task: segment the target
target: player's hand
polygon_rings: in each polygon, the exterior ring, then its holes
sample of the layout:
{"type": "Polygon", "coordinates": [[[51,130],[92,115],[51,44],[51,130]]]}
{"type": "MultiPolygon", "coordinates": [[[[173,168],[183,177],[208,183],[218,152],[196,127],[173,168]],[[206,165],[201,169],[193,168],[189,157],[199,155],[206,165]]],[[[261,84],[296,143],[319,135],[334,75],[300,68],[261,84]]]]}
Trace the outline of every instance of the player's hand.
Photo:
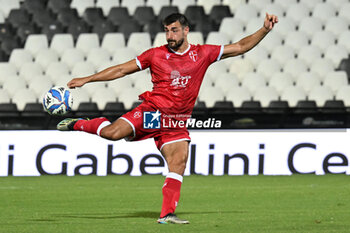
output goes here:
{"type": "Polygon", "coordinates": [[[275,15],[271,15],[273,14],[269,15],[267,12],[264,20],[264,25],[265,29],[269,31],[273,29],[271,28],[273,28],[275,23],[278,23],[278,17],[275,15]]]}
{"type": "Polygon", "coordinates": [[[75,78],[73,79],[67,83],[67,86],[72,89],[76,88],[77,87],[82,87],[86,82],[85,78],[75,78]]]}

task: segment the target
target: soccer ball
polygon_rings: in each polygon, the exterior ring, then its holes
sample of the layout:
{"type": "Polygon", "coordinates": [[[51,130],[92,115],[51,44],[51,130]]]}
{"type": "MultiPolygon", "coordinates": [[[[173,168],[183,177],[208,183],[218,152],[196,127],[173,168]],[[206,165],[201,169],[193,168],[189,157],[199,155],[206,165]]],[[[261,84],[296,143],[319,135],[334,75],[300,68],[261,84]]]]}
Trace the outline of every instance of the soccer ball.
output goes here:
{"type": "Polygon", "coordinates": [[[63,87],[53,87],[46,93],[45,94],[43,98],[43,107],[49,114],[54,115],[63,115],[69,112],[71,109],[73,103],[73,99],[72,95],[70,91],[63,87]]]}

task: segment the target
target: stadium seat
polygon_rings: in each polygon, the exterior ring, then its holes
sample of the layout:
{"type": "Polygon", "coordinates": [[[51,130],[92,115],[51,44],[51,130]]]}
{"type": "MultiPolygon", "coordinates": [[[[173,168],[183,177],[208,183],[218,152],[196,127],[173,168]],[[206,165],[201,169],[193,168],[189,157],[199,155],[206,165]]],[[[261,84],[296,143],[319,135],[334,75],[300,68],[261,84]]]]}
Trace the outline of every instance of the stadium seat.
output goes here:
{"type": "Polygon", "coordinates": [[[330,88],[333,92],[334,93],[336,93],[341,87],[349,85],[347,75],[345,71],[335,71],[327,74],[324,80],[324,86],[326,86],[330,88]]]}
{"type": "Polygon", "coordinates": [[[0,2],[1,4],[1,10],[4,14],[4,15],[6,19],[9,15],[11,11],[11,10],[15,9],[19,9],[20,7],[20,0],[3,0],[0,2]]]}
{"type": "Polygon", "coordinates": [[[305,6],[311,9],[315,7],[318,3],[322,3],[324,1],[322,0],[299,0],[299,4],[305,4],[305,6]]]}
{"type": "MultiPolygon", "coordinates": [[[[177,6],[173,6],[167,5],[169,6],[162,6],[158,14],[156,14],[158,17],[158,19],[161,23],[164,18],[173,13],[179,13],[179,8],[177,6]]],[[[159,0],[155,0],[153,1],[157,1],[159,0]]]]}
{"type": "Polygon", "coordinates": [[[151,42],[151,38],[149,34],[150,33],[142,32],[134,32],[133,34],[132,32],[127,43],[127,47],[134,49],[137,54],[140,54],[151,47],[152,43],[151,42]]]}
{"type": "MultiPolygon", "coordinates": [[[[262,9],[265,6],[271,3],[271,1],[269,0],[249,0],[248,4],[249,3],[251,5],[252,5],[258,9],[262,9]]],[[[265,11],[264,14],[265,16],[265,11]]]]}
{"type": "Polygon", "coordinates": [[[51,62],[47,67],[45,73],[45,75],[49,76],[51,80],[52,80],[55,85],[56,83],[56,82],[59,78],[60,77],[64,75],[69,75],[69,68],[65,63],[61,62],[51,62]]]}
{"type": "MultiPolygon", "coordinates": [[[[108,88],[112,89],[117,96],[122,92],[125,90],[131,90],[132,88],[133,83],[130,77],[123,77],[125,78],[118,79],[107,83],[108,87],[108,88]]],[[[139,94],[141,94],[140,92],[139,94]]]]}
{"type": "Polygon", "coordinates": [[[126,112],[124,104],[121,102],[113,101],[115,102],[107,102],[103,110],[102,115],[107,117],[114,117],[112,118],[118,117],[122,115],[126,112]]]}
{"type": "Polygon", "coordinates": [[[152,7],[148,6],[140,6],[138,7],[137,7],[133,15],[133,18],[137,20],[139,24],[143,26],[156,19],[156,16],[152,7]]]}
{"type": "Polygon", "coordinates": [[[96,3],[96,7],[98,7],[102,9],[104,16],[107,16],[109,13],[111,9],[111,8],[115,7],[119,7],[120,6],[119,1],[113,0],[97,0],[96,3]]]}
{"type": "Polygon", "coordinates": [[[299,30],[300,32],[304,32],[308,37],[312,37],[313,35],[314,34],[319,31],[322,31],[323,27],[323,25],[322,21],[317,18],[313,17],[307,17],[303,19],[302,19],[299,25],[299,30]]]}
{"type": "Polygon", "coordinates": [[[123,102],[126,109],[131,109],[133,105],[137,100],[138,102],[138,97],[141,93],[138,89],[134,88],[130,88],[132,89],[126,89],[119,93],[117,93],[118,99],[119,102],[123,102]]]}
{"type": "Polygon", "coordinates": [[[346,109],[345,106],[344,101],[340,100],[327,100],[324,105],[322,109],[320,110],[324,113],[328,113],[332,114],[337,113],[346,113],[346,109]]]}
{"type": "Polygon", "coordinates": [[[269,54],[266,48],[260,45],[259,45],[255,47],[255,48],[244,54],[244,60],[248,60],[255,66],[256,66],[263,60],[268,59],[269,55],[269,54]]]}
{"type": "Polygon", "coordinates": [[[254,66],[249,60],[245,59],[242,59],[236,58],[231,61],[231,64],[229,68],[229,72],[235,74],[236,74],[239,79],[239,80],[243,80],[246,74],[254,71],[254,66]]]}
{"type": "Polygon", "coordinates": [[[86,8],[84,12],[82,17],[87,24],[91,26],[92,26],[97,23],[99,23],[105,21],[105,20],[102,9],[103,8],[89,7],[87,8],[86,8]]]}
{"type": "Polygon", "coordinates": [[[241,107],[242,103],[245,101],[251,100],[251,95],[249,91],[246,87],[241,86],[239,87],[233,87],[230,92],[226,95],[226,100],[228,101],[232,101],[234,106],[237,107],[241,107]]]}
{"type": "Polygon", "coordinates": [[[37,11],[32,17],[32,22],[36,24],[39,28],[43,28],[45,25],[49,24],[54,23],[55,19],[55,15],[54,17],[48,10],[44,9],[43,10],[37,11]]]}
{"type": "MultiPolygon", "coordinates": [[[[201,32],[193,31],[189,33],[188,34],[188,40],[190,44],[204,44],[204,38],[202,33],[201,32]]],[[[163,32],[163,36],[165,36],[164,34],[163,32]]]]}
{"type": "Polygon", "coordinates": [[[142,25],[139,24],[138,21],[137,21],[133,19],[130,19],[126,22],[124,22],[120,25],[119,26],[118,31],[124,34],[125,39],[128,40],[129,40],[130,33],[131,34],[135,32],[141,32],[142,30],[142,25]]]}
{"type": "Polygon", "coordinates": [[[234,13],[236,12],[236,10],[240,5],[245,4],[246,1],[244,0],[223,0],[222,3],[224,5],[230,6],[229,7],[231,12],[234,13]]]}
{"type": "Polygon", "coordinates": [[[30,51],[34,57],[38,52],[40,50],[49,48],[48,47],[48,40],[46,36],[41,34],[39,35],[29,35],[25,43],[24,48],[26,50],[30,51]]]}
{"type": "Polygon", "coordinates": [[[311,44],[317,46],[323,50],[325,51],[327,47],[331,46],[331,45],[335,44],[336,37],[335,36],[332,32],[326,31],[317,31],[313,36],[311,40],[311,44]]]}
{"type": "Polygon", "coordinates": [[[50,78],[50,77],[43,75],[39,75],[35,77],[33,77],[33,79],[29,82],[28,83],[29,89],[32,90],[36,97],[41,100],[46,92],[53,86],[53,84],[50,78]]]}
{"type": "Polygon", "coordinates": [[[95,73],[95,69],[93,64],[91,62],[83,61],[81,62],[75,63],[72,69],[71,74],[72,76],[79,77],[83,77],[91,75],[95,73]]]}
{"type": "MultiPolygon", "coordinates": [[[[73,77],[69,74],[63,74],[59,76],[57,75],[53,80],[51,76],[51,79],[53,82],[55,86],[61,86],[66,87],[68,82],[72,80],[75,77],[73,77]]],[[[75,97],[74,98],[75,100],[75,97]]]]}
{"type": "Polygon", "coordinates": [[[22,79],[26,80],[28,83],[32,81],[31,80],[37,76],[42,75],[43,75],[44,71],[44,70],[40,64],[31,62],[26,62],[28,63],[23,63],[19,70],[19,75],[20,75],[22,79]]]}
{"type": "Polygon", "coordinates": [[[349,31],[349,19],[348,19],[341,17],[337,16],[339,17],[334,17],[327,19],[326,23],[325,24],[325,30],[329,32],[331,32],[337,37],[342,33],[345,31],[349,31]]]}
{"type": "Polygon", "coordinates": [[[230,115],[234,114],[234,106],[232,102],[233,101],[217,101],[213,104],[215,105],[210,109],[211,114],[217,114],[222,115],[220,114],[230,115]]]}
{"type": "Polygon", "coordinates": [[[267,11],[269,14],[273,14],[277,16],[282,17],[285,15],[285,12],[283,7],[277,3],[269,3],[258,9],[261,9],[259,15],[260,13],[260,18],[264,19],[267,11]]]}
{"type": "Polygon", "coordinates": [[[350,14],[349,16],[350,7],[350,3],[348,2],[344,4],[343,4],[339,10],[338,15],[339,17],[343,17],[349,20],[350,20],[350,14]]]}
{"type": "Polygon", "coordinates": [[[145,1],[143,0],[134,0],[132,1],[122,1],[121,4],[122,7],[126,7],[127,8],[129,13],[131,14],[129,15],[134,15],[136,8],[140,6],[145,6],[145,1]]]}
{"type": "Polygon", "coordinates": [[[26,81],[21,77],[16,75],[14,76],[10,76],[6,79],[6,83],[5,81],[2,86],[5,91],[12,97],[21,89],[25,89],[26,87],[26,81]]]}
{"type": "Polygon", "coordinates": [[[20,115],[19,110],[18,112],[17,105],[14,103],[0,103],[0,116],[3,117],[8,117],[6,118],[15,117],[19,117],[20,115]]]}
{"type": "Polygon", "coordinates": [[[53,13],[57,14],[59,13],[61,9],[68,8],[70,7],[70,2],[72,1],[68,0],[48,0],[47,4],[47,8],[53,12],[53,13]]]}
{"type": "Polygon", "coordinates": [[[245,24],[248,23],[251,18],[254,18],[258,17],[258,10],[255,6],[246,4],[243,4],[238,6],[235,12],[235,18],[239,19],[240,20],[245,24]]]}
{"type": "Polygon", "coordinates": [[[284,72],[290,74],[293,78],[294,80],[298,78],[298,77],[301,73],[306,72],[308,71],[308,67],[303,60],[299,59],[290,59],[285,65],[283,69],[284,72]]]}
{"type": "Polygon", "coordinates": [[[58,56],[62,56],[65,50],[74,48],[74,40],[72,35],[70,34],[58,34],[54,35],[51,41],[50,48],[51,49],[55,51],[60,55],[58,56]]]}
{"type": "Polygon", "coordinates": [[[215,31],[211,32],[208,35],[205,43],[208,44],[221,45],[225,45],[230,43],[230,39],[228,38],[226,34],[219,32],[213,32],[215,31]]]}
{"type": "Polygon", "coordinates": [[[20,42],[17,38],[8,37],[3,39],[1,43],[1,51],[2,51],[4,56],[9,58],[13,50],[18,49],[16,48],[21,48],[22,46],[20,42]]]}
{"type": "Polygon", "coordinates": [[[115,50],[113,56],[112,61],[116,63],[116,64],[120,64],[131,60],[136,58],[137,55],[134,49],[127,47],[123,47],[125,48],[119,48],[115,50]]]}
{"type": "Polygon", "coordinates": [[[6,90],[2,90],[1,92],[0,90],[0,104],[9,103],[10,103],[11,100],[9,95],[8,94],[6,90]]]}
{"type": "Polygon", "coordinates": [[[41,0],[26,0],[22,2],[21,7],[21,8],[25,10],[32,15],[41,10],[44,10],[46,6],[45,7],[45,2],[41,0]]]}
{"type": "Polygon", "coordinates": [[[94,102],[80,102],[80,103],[77,109],[75,114],[78,116],[91,118],[95,118],[100,116],[100,114],[98,111],[98,107],[96,103],[94,102]]]}
{"type": "Polygon", "coordinates": [[[94,1],[95,0],[83,0],[85,1],[77,0],[72,0],[70,7],[72,8],[76,8],[78,12],[79,16],[83,16],[84,12],[86,8],[90,8],[95,6],[94,1]]]}
{"type": "Polygon", "coordinates": [[[187,7],[184,14],[187,18],[190,24],[190,30],[192,25],[192,27],[193,27],[198,23],[203,20],[206,16],[205,12],[203,7],[198,5],[191,5],[187,7]]]}
{"type": "Polygon", "coordinates": [[[107,17],[107,20],[111,22],[115,25],[118,26],[125,23],[129,21],[131,17],[127,8],[125,7],[112,7],[107,17]]]}
{"type": "Polygon", "coordinates": [[[321,50],[318,46],[312,45],[307,45],[303,47],[302,47],[299,49],[298,58],[306,63],[306,65],[310,67],[313,61],[317,59],[320,59],[322,55],[322,51],[321,50]]]}
{"type": "Polygon", "coordinates": [[[177,6],[179,9],[180,13],[184,14],[185,11],[188,6],[191,6],[196,5],[195,0],[172,0],[172,6],[177,6]]]}
{"type": "Polygon", "coordinates": [[[307,34],[301,31],[292,31],[286,35],[285,41],[285,45],[292,47],[297,53],[299,52],[301,47],[307,46],[309,44],[309,40],[307,34]]]}
{"type": "Polygon", "coordinates": [[[322,85],[321,84],[321,80],[319,76],[319,75],[316,74],[311,72],[306,72],[299,74],[299,75],[296,82],[296,86],[300,87],[306,92],[304,93],[309,93],[313,87],[322,85]]]}
{"type": "MultiPolygon", "coordinates": [[[[262,40],[260,46],[264,47],[270,53],[271,53],[273,49],[277,46],[282,45],[283,40],[281,35],[278,33],[274,32],[264,38],[263,42],[262,40]]],[[[258,27],[254,30],[256,31],[260,28],[258,27]]],[[[261,21],[260,19],[260,23],[261,25],[261,21]]]]}
{"type": "Polygon", "coordinates": [[[74,97],[72,108],[73,111],[76,111],[81,103],[91,102],[90,101],[90,97],[87,92],[84,88],[80,88],[78,89],[72,89],[71,92],[74,97]]]}
{"type": "Polygon", "coordinates": [[[57,34],[64,33],[64,28],[60,22],[56,21],[49,23],[44,25],[41,30],[41,34],[45,34],[47,36],[49,43],[52,40],[53,36],[57,34]]]}
{"type": "Polygon", "coordinates": [[[219,28],[219,32],[226,34],[228,34],[227,35],[231,41],[233,41],[232,40],[236,34],[240,34],[243,33],[244,27],[245,26],[242,21],[236,18],[230,17],[226,18],[224,18],[221,23],[219,28]]]}
{"type": "Polygon", "coordinates": [[[310,11],[308,6],[302,3],[296,3],[292,5],[291,4],[288,8],[286,12],[286,16],[292,19],[297,23],[300,23],[302,19],[303,19],[310,16],[310,11]]]}
{"type": "MultiPolygon", "coordinates": [[[[228,69],[226,65],[223,61],[218,61],[209,66],[205,75],[204,80],[207,76],[214,82],[215,82],[218,75],[225,74],[228,72],[228,69]]],[[[237,75],[235,74],[231,73],[235,76],[237,75]]]]}
{"type": "Polygon", "coordinates": [[[200,101],[204,101],[207,107],[209,108],[213,107],[216,101],[223,101],[225,97],[223,92],[222,92],[220,88],[207,86],[208,87],[202,87],[199,92],[199,96],[198,97],[200,101]]]}
{"type": "Polygon", "coordinates": [[[22,25],[29,23],[31,18],[28,12],[23,9],[12,9],[10,12],[10,13],[6,19],[6,22],[10,24],[11,24],[12,27],[17,28],[22,25]]]}
{"type": "Polygon", "coordinates": [[[242,86],[247,88],[248,89],[250,93],[255,93],[257,90],[266,86],[266,81],[264,76],[258,73],[253,72],[251,73],[247,73],[242,81],[242,86]]]}
{"type": "Polygon", "coordinates": [[[307,95],[306,94],[304,90],[300,87],[296,86],[292,86],[285,88],[283,92],[282,91],[281,100],[283,100],[288,101],[288,105],[291,107],[295,107],[298,101],[302,100],[306,100],[307,95]]]}
{"type": "Polygon", "coordinates": [[[350,38],[350,31],[348,30],[347,30],[343,32],[339,35],[338,41],[338,45],[340,45],[346,47],[347,51],[350,51],[350,42],[349,44],[350,38]]]}
{"type": "Polygon", "coordinates": [[[192,32],[194,31],[202,33],[204,41],[207,37],[209,33],[213,31],[217,31],[218,30],[218,26],[217,26],[208,18],[206,17],[202,20],[197,22],[192,32]]]}
{"type": "Polygon", "coordinates": [[[0,62],[0,87],[3,84],[8,77],[17,75],[17,69],[15,65],[11,63],[7,62],[0,62]]]}
{"type": "Polygon", "coordinates": [[[14,95],[12,98],[12,101],[16,104],[19,111],[23,111],[26,104],[31,103],[35,103],[37,102],[37,98],[35,94],[34,94],[32,90],[25,88],[21,89],[19,89],[14,95]]]}
{"type": "Polygon", "coordinates": [[[293,48],[289,46],[285,45],[279,45],[281,46],[277,46],[272,50],[271,55],[271,59],[273,59],[277,61],[282,65],[286,64],[290,59],[294,59],[295,57],[295,52],[293,48]]]}
{"type": "Polygon", "coordinates": [[[204,10],[205,10],[205,14],[209,15],[209,14],[214,6],[217,5],[221,5],[221,0],[197,0],[197,5],[203,6],[204,10]]]}
{"type": "Polygon", "coordinates": [[[274,31],[274,32],[278,33],[283,36],[285,37],[289,32],[294,31],[296,30],[297,26],[295,20],[290,17],[284,17],[282,21],[281,19],[278,23],[279,25],[273,29],[274,31]]]}
{"type": "Polygon", "coordinates": [[[328,21],[331,18],[336,16],[336,11],[335,7],[331,4],[327,2],[322,2],[317,4],[313,7],[312,17],[320,19],[323,23],[324,23],[328,21]]]}
{"type": "Polygon", "coordinates": [[[332,45],[326,49],[324,56],[325,58],[330,60],[333,62],[333,66],[336,67],[339,65],[342,59],[346,59],[349,55],[349,53],[345,47],[341,45],[332,45]]]}
{"type": "Polygon", "coordinates": [[[277,100],[271,100],[269,104],[266,110],[264,110],[268,113],[273,114],[282,114],[288,111],[289,107],[289,106],[287,101],[277,100]]]}
{"type": "Polygon", "coordinates": [[[261,105],[260,101],[253,100],[249,100],[247,101],[243,101],[243,102],[240,108],[238,109],[237,110],[238,113],[249,114],[257,114],[261,113],[261,105]]]}
{"type": "MultiPolygon", "coordinates": [[[[34,23],[30,22],[29,23],[20,25],[17,30],[16,35],[18,36],[21,45],[25,44],[26,40],[27,39],[29,35],[34,34],[39,34],[39,29],[34,23]]],[[[11,39],[13,40],[14,36],[13,35],[11,39]]]]}
{"type": "Polygon", "coordinates": [[[153,47],[157,47],[161,46],[165,44],[167,44],[166,38],[164,32],[161,32],[157,33],[153,41],[153,47]]]}
{"type": "Polygon", "coordinates": [[[65,63],[70,69],[72,69],[75,63],[81,62],[85,60],[84,53],[79,49],[72,48],[70,49],[66,49],[63,53],[61,58],[61,62],[65,63]]]}
{"type": "Polygon", "coordinates": [[[113,33],[113,32],[117,31],[117,26],[116,26],[112,23],[109,21],[102,21],[98,23],[95,23],[93,26],[92,33],[94,33],[98,35],[100,41],[102,41],[103,38],[105,34],[109,33],[113,33]]]}
{"type": "Polygon", "coordinates": [[[115,93],[112,89],[108,88],[101,88],[95,87],[95,91],[92,96],[92,102],[95,102],[97,105],[99,110],[101,110],[101,111],[105,109],[107,103],[116,102],[117,100],[116,94],[115,93]]]}
{"type": "Polygon", "coordinates": [[[28,51],[23,49],[14,49],[11,54],[9,60],[9,62],[15,65],[17,69],[20,69],[21,65],[27,62],[33,62],[33,58],[32,54],[28,51]]]}
{"type": "Polygon", "coordinates": [[[257,68],[257,73],[258,73],[268,78],[269,79],[276,73],[280,72],[282,69],[281,65],[280,64],[277,60],[271,59],[267,59],[269,60],[262,60],[259,64],[257,68]]]}
{"type": "Polygon", "coordinates": [[[239,85],[239,81],[236,75],[231,73],[219,73],[214,83],[215,87],[217,87],[221,89],[223,94],[226,96],[231,90],[231,88],[240,86],[239,85]]]}
{"type": "Polygon", "coordinates": [[[254,17],[250,19],[249,20],[246,24],[245,29],[245,34],[249,35],[250,34],[254,33],[255,32],[262,27],[263,20],[262,19],[257,17],[254,17]]]}
{"type": "Polygon", "coordinates": [[[308,96],[308,99],[316,101],[317,106],[320,107],[324,106],[325,102],[328,100],[333,100],[334,98],[333,92],[332,91],[329,87],[325,86],[314,86],[316,87],[312,88],[308,96]]]}
{"type": "Polygon", "coordinates": [[[151,76],[148,72],[148,70],[140,72],[130,75],[132,76],[126,78],[131,78],[133,83],[134,88],[135,88],[141,91],[139,92],[142,93],[146,91],[152,91],[153,85],[153,84],[151,81],[151,76]]]}
{"type": "Polygon", "coordinates": [[[95,33],[83,33],[79,35],[79,36],[76,43],[76,48],[79,49],[84,52],[85,56],[86,55],[94,48],[99,48],[100,46],[98,35],[95,33]]]}
{"type": "Polygon", "coordinates": [[[265,87],[261,87],[257,89],[255,93],[254,92],[253,100],[258,101],[260,102],[262,107],[268,107],[270,102],[273,101],[277,101],[279,97],[279,96],[278,92],[272,87],[266,86],[265,87]]]}
{"type": "Polygon", "coordinates": [[[283,72],[279,72],[272,75],[272,76],[268,81],[268,86],[273,87],[280,95],[286,87],[293,86],[293,78],[288,74],[283,72]]]}
{"type": "Polygon", "coordinates": [[[298,114],[313,114],[317,113],[317,105],[316,101],[312,100],[300,100],[296,103],[298,104],[294,107],[296,108],[294,112],[298,114]]]}
{"type": "Polygon", "coordinates": [[[336,99],[339,100],[343,100],[346,107],[349,107],[350,105],[350,86],[348,85],[349,86],[344,86],[339,89],[336,94],[336,99]]]}
{"type": "Polygon", "coordinates": [[[327,0],[327,4],[328,3],[332,4],[335,8],[335,9],[339,11],[342,7],[348,3],[350,2],[347,0],[327,0]]]}
{"type": "Polygon", "coordinates": [[[208,16],[212,22],[214,22],[216,28],[220,28],[219,27],[223,19],[227,17],[232,17],[232,14],[230,10],[229,6],[223,5],[214,5],[211,9],[208,16]]]}
{"type": "Polygon", "coordinates": [[[103,64],[108,62],[111,61],[111,56],[109,52],[106,49],[102,48],[95,48],[91,49],[87,56],[87,61],[92,63],[94,66],[95,70],[103,64]]]}
{"type": "Polygon", "coordinates": [[[49,49],[41,49],[43,50],[39,50],[37,54],[34,59],[35,59],[35,63],[39,64],[39,65],[45,69],[49,66],[48,65],[52,63],[53,62],[58,62],[59,60],[59,56],[56,52],[55,50],[49,49]]]}
{"type": "Polygon", "coordinates": [[[348,79],[350,76],[350,58],[346,58],[348,59],[342,59],[342,60],[337,68],[337,70],[344,71],[347,73],[348,79]]]}
{"type": "Polygon", "coordinates": [[[61,9],[60,9],[57,16],[57,20],[65,27],[69,27],[70,25],[75,24],[80,20],[78,12],[75,8],[63,8],[61,9]]]}
{"type": "Polygon", "coordinates": [[[323,59],[321,58],[316,60],[312,63],[310,71],[313,72],[317,73],[322,79],[323,81],[327,73],[334,71],[334,67],[335,68],[331,60],[325,58],[323,59]]]}
{"type": "Polygon", "coordinates": [[[104,35],[104,36],[101,43],[101,47],[105,49],[111,54],[113,54],[117,48],[122,48],[126,46],[125,43],[125,39],[123,34],[121,33],[108,33],[104,35]]]}
{"type": "Polygon", "coordinates": [[[72,22],[68,27],[67,32],[68,33],[72,34],[74,41],[77,41],[78,37],[82,34],[87,34],[91,32],[89,25],[84,21],[82,20],[80,20],[76,22],[72,22]]]}
{"type": "Polygon", "coordinates": [[[97,92],[97,90],[102,90],[107,89],[106,86],[106,82],[92,82],[94,83],[89,83],[83,86],[84,89],[88,94],[92,99],[93,97],[97,92]]]}

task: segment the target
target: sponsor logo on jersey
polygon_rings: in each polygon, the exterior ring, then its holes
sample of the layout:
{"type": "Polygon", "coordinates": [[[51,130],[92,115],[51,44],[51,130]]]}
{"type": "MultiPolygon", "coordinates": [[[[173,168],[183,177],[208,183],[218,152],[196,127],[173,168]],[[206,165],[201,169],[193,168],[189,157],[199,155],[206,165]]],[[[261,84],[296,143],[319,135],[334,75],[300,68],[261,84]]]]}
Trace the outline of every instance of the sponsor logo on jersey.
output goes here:
{"type": "Polygon", "coordinates": [[[197,61],[198,57],[198,55],[196,51],[191,51],[189,52],[189,56],[195,63],[197,61]]]}
{"type": "Polygon", "coordinates": [[[187,86],[189,78],[190,80],[191,78],[191,76],[181,76],[180,72],[176,70],[173,70],[171,73],[170,77],[172,80],[171,86],[179,88],[183,88],[187,86]]]}
{"type": "Polygon", "coordinates": [[[138,111],[134,113],[134,118],[140,118],[142,114],[140,114],[142,113],[138,111]]]}
{"type": "Polygon", "coordinates": [[[161,114],[158,109],[156,112],[152,111],[153,112],[143,112],[143,128],[146,129],[160,129],[161,125],[161,114]]]}
{"type": "Polygon", "coordinates": [[[166,54],[166,59],[168,60],[170,58],[171,54],[169,53],[166,54]]]}

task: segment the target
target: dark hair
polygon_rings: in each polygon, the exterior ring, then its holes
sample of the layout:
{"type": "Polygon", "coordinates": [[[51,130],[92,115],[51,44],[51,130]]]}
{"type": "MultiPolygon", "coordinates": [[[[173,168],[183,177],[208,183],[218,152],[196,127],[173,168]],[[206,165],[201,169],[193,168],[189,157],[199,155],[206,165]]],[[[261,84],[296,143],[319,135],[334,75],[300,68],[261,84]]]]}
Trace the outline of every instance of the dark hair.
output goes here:
{"type": "Polygon", "coordinates": [[[169,25],[177,21],[179,21],[179,22],[183,28],[184,27],[189,26],[189,23],[185,15],[178,13],[174,13],[169,15],[161,22],[166,26],[169,25]]]}

